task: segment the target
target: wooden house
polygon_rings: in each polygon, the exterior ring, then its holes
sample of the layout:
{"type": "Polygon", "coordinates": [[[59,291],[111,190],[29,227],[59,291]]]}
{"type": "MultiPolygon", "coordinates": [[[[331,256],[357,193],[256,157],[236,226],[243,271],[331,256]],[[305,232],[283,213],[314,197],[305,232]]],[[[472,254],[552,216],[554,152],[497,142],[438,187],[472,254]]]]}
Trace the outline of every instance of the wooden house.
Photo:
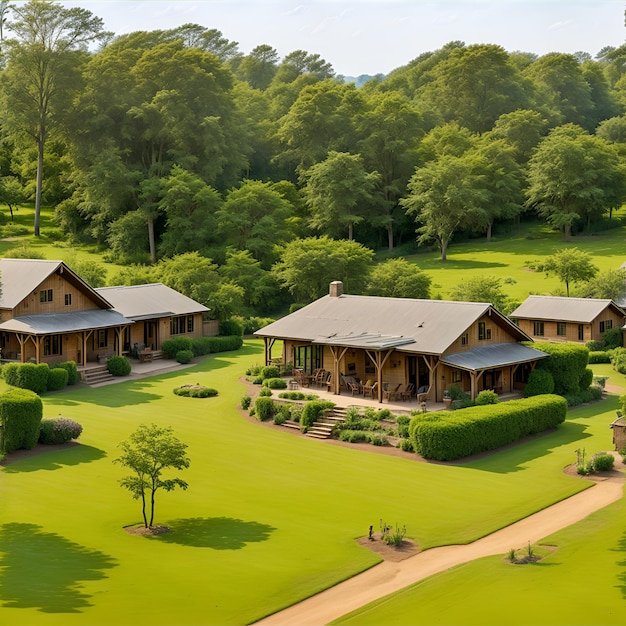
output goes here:
{"type": "Polygon", "coordinates": [[[545,341],[585,343],[592,340],[601,340],[604,333],[613,328],[624,328],[626,314],[623,309],[610,299],[594,299],[531,295],[509,316],[524,332],[535,339],[545,341]]]}
{"type": "Polygon", "coordinates": [[[202,316],[208,309],[177,292],[161,285],[149,285],[134,287],[120,287],[98,290],[92,288],[73,271],[61,261],[2,258],[0,262],[0,344],[3,360],[29,361],[50,363],[71,360],[82,366],[97,361],[99,357],[127,353],[134,337],[158,349],[162,341],[175,334],[197,335],[198,329],[202,335],[202,316]],[[146,330],[146,326],[152,329],[152,336],[146,330]]]}
{"type": "Polygon", "coordinates": [[[272,352],[282,339],[280,360],[311,373],[320,367],[332,372],[331,389],[339,394],[342,376],[352,376],[366,382],[377,383],[378,400],[382,402],[384,385],[412,384],[416,390],[425,389],[430,400],[442,401],[445,390],[455,385],[475,396],[482,389],[491,389],[503,394],[525,386],[528,375],[538,360],[549,355],[520,343],[531,340],[525,333],[490,304],[480,303],[346,295],[341,282],[336,281],[330,284],[330,293],[301,309],[259,330],[255,334],[264,338],[266,363],[272,362],[275,357],[272,352]]]}

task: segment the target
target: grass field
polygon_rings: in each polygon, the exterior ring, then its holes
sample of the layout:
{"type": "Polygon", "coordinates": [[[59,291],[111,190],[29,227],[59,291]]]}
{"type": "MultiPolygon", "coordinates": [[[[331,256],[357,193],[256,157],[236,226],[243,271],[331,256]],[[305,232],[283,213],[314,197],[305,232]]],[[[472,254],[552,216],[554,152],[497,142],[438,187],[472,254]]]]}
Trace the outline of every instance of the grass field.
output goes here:
{"type": "MultiPolygon", "coordinates": [[[[599,626],[620,626],[626,623],[626,534],[624,526],[626,515],[626,500],[622,500],[545,539],[545,544],[557,546],[557,550],[535,564],[523,566],[511,565],[501,557],[484,558],[433,577],[381,600],[334,622],[338,624],[357,624],[361,626],[386,624],[411,625],[451,624],[467,626],[570,626],[574,624],[585,624],[599,626]]],[[[585,431],[592,439],[580,441],[589,454],[599,450],[593,445],[606,440],[607,421],[615,413],[601,414],[596,404],[571,410],[568,422],[585,426],[585,431]]],[[[620,385],[626,392],[626,380],[606,366],[593,366],[596,373],[611,376],[610,383],[620,385]]],[[[607,406],[615,405],[616,397],[605,401],[607,406]]]]}
{"type": "Polygon", "coordinates": [[[407,525],[409,535],[423,547],[471,541],[587,487],[585,482],[563,475],[562,468],[575,459],[574,450],[582,444],[590,450],[605,448],[611,443],[607,424],[614,413],[615,399],[578,411],[559,430],[475,462],[455,465],[430,464],[347,449],[269,429],[245,419],[235,408],[245,388],[237,382],[246,367],[262,359],[261,342],[251,341],[240,353],[215,355],[192,368],[158,377],[94,389],[77,389],[44,396],[45,416],[63,414],[80,422],[85,428],[78,446],[25,459],[2,469],[0,482],[0,622],[14,625],[47,624],[244,624],[278,610],[375,564],[378,557],[354,543],[381,519],[407,525]],[[190,490],[158,496],[156,523],[170,525],[172,533],[152,538],[129,536],[122,527],[141,521],[139,505],[116,484],[124,471],[113,463],[117,444],[142,422],[173,426],[178,436],[189,445],[190,469],[184,473],[190,490]],[[209,399],[180,398],[172,393],[173,386],[196,381],[219,389],[220,396],[209,399]]]}

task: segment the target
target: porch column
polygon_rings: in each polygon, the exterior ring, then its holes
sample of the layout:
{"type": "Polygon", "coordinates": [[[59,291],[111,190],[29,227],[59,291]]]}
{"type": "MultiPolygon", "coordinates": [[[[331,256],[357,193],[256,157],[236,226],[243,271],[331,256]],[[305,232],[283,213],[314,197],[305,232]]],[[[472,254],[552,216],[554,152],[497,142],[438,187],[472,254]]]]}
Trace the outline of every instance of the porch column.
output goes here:
{"type": "Polygon", "coordinates": [[[329,346],[330,349],[333,356],[333,370],[332,374],[333,388],[333,392],[336,396],[340,394],[340,369],[339,365],[341,360],[345,355],[348,350],[347,346],[340,351],[341,348],[338,346],[329,346]]]}
{"type": "Polygon", "coordinates": [[[388,349],[383,358],[383,351],[377,351],[373,353],[369,350],[366,350],[367,354],[374,363],[376,368],[378,396],[378,402],[382,404],[383,398],[383,393],[382,368],[389,358],[394,349],[388,349]]]}
{"type": "Polygon", "coordinates": [[[83,361],[83,366],[87,366],[87,344],[88,340],[92,335],[94,330],[90,330],[86,332],[83,332],[83,351],[82,355],[83,361]]]}

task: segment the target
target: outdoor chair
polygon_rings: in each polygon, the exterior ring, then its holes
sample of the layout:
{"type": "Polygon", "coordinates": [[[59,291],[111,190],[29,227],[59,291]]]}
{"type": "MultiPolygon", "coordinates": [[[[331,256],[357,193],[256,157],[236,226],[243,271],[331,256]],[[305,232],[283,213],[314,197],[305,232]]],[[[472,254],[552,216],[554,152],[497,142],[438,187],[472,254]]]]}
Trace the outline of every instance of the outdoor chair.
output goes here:
{"type": "Polygon", "coordinates": [[[383,399],[387,399],[388,401],[392,401],[398,392],[401,386],[400,384],[394,385],[390,384],[386,384],[383,389],[383,399]]]}
{"type": "Polygon", "coordinates": [[[366,383],[367,384],[363,385],[363,388],[362,392],[364,396],[369,395],[373,398],[377,395],[378,389],[378,383],[376,382],[366,381],[366,383]]]}
{"type": "Polygon", "coordinates": [[[413,383],[408,383],[405,387],[403,391],[401,391],[401,399],[404,401],[409,401],[414,394],[415,388],[415,387],[413,383]]]}

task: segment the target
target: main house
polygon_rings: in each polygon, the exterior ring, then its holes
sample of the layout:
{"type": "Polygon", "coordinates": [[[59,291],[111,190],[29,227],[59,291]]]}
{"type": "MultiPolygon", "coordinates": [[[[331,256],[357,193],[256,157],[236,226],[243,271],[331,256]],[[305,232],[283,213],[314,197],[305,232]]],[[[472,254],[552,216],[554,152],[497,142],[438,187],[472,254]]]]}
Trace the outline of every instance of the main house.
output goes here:
{"type": "Polygon", "coordinates": [[[77,274],[61,261],[1,258],[0,263],[0,344],[3,359],[20,361],[51,362],[74,360],[80,367],[96,361],[102,355],[127,354],[135,343],[158,350],[164,340],[176,335],[195,337],[203,335],[203,316],[209,309],[174,290],[161,284],[93,289],[77,274]]]}
{"type": "Polygon", "coordinates": [[[264,338],[266,364],[273,361],[272,351],[278,340],[282,340],[281,361],[310,373],[319,368],[324,368],[332,372],[332,389],[339,394],[342,375],[377,382],[378,400],[382,401],[384,384],[413,384],[416,389],[426,389],[430,400],[442,401],[445,390],[455,385],[469,392],[473,399],[480,390],[491,389],[503,394],[524,386],[530,373],[537,361],[549,355],[520,343],[532,339],[490,304],[480,303],[345,295],[341,281],[330,283],[329,294],[293,313],[259,330],[255,334],[264,338]]]}
{"type": "Polygon", "coordinates": [[[626,312],[611,299],[598,299],[531,295],[509,316],[525,332],[533,338],[549,341],[562,341],[584,343],[593,340],[601,340],[604,333],[613,328],[623,328],[626,320],[626,312]]]}

